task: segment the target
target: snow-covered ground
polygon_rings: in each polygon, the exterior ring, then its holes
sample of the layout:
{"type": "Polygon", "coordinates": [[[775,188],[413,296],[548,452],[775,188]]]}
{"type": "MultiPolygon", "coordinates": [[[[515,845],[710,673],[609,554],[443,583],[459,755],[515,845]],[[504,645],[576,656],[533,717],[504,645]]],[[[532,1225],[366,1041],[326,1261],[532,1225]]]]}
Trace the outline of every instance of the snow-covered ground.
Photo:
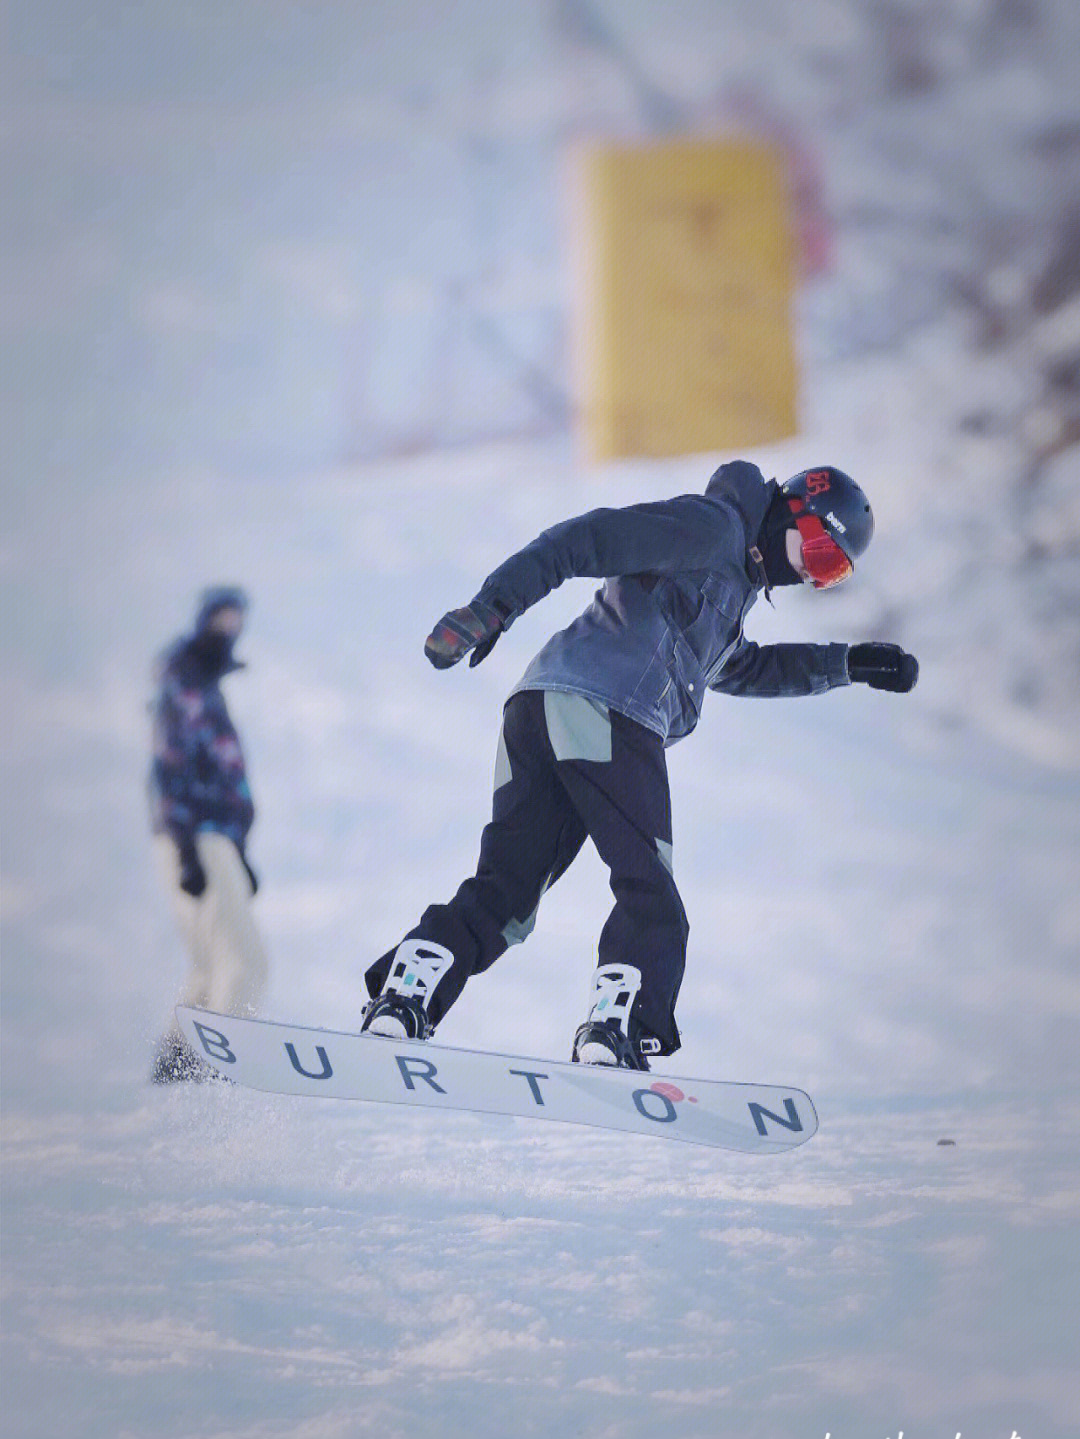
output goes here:
{"type": "MultiPolygon", "coordinates": [[[[1076,114],[1072,6],[801,4],[697,4],[596,6],[628,48],[584,24],[585,7],[461,4],[371,6],[322,26],[300,6],[168,8],[15,6],[13,121],[1,137],[23,203],[6,207],[5,257],[21,264],[6,296],[3,406],[14,455],[3,476],[2,605],[3,1433],[15,1439],[346,1439],[353,1435],[719,1439],[1065,1439],[1077,1432],[1080,746],[1076,450],[1030,441],[1039,366],[1061,339],[1022,325],[1024,264],[1040,258],[1023,234],[990,291],[1009,295],[999,344],[977,346],[949,279],[980,233],[956,222],[985,202],[1051,216],[1054,184],[1026,142],[1076,114]],[[186,624],[202,583],[239,580],[253,593],[246,671],[227,681],[260,808],[251,855],[264,880],[256,910],[272,957],[271,1014],[343,1028],[358,1019],[362,969],[471,867],[487,810],[501,700],[543,638],[585,605],[590,582],[572,583],[518,622],[481,668],[438,674],[422,659],[423,635],[510,550],[571,511],[700,489],[719,456],[584,472],[563,433],[346,464],[342,452],[430,431],[458,441],[482,427],[462,385],[519,433],[537,427],[536,388],[464,341],[456,302],[497,319],[531,367],[550,357],[562,283],[545,179],[560,129],[661,115],[675,92],[698,118],[736,83],[804,116],[837,217],[835,268],[804,293],[804,433],[750,457],[778,476],[826,459],[860,476],[875,499],[879,535],[851,585],[831,595],[784,592],[751,614],[751,638],[898,639],[921,658],[920,686],[905,698],[855,688],[800,702],[710,700],[697,734],[671,751],[676,872],[692,922],[676,1072],[796,1084],[815,1096],[822,1129],[805,1149],[766,1160],[507,1120],[283,1100],[218,1087],[159,1093],[145,1081],[184,959],[150,860],[143,796],[151,656],[186,624]],[[357,334],[385,363],[356,384],[372,405],[350,421],[357,334]],[[495,236],[479,281],[464,261],[479,234],[495,236]],[[439,346],[459,387],[430,388],[439,346]],[[570,63],[577,89],[549,84],[570,63]],[[651,91],[628,55],[647,55],[651,91]]],[[[535,934],[468,990],[443,1027],[445,1040],[562,1057],[581,1012],[608,896],[600,862],[587,852],[545,900],[535,934]]]]}
{"type": "MultiPolygon", "coordinates": [[[[345,1028],[359,1016],[362,966],[467,872],[486,813],[500,698],[546,631],[588,598],[581,581],[520,621],[480,670],[436,674],[420,651],[429,621],[471,590],[504,550],[577,503],[679,491],[706,478],[699,462],[582,479],[563,450],[502,449],[283,482],[156,488],[30,502],[8,556],[22,595],[6,696],[4,959],[5,1402],[11,1435],[176,1436],[614,1434],[801,1436],[883,1434],[1068,1435],[1075,1419],[1076,1031],[1080,791],[1075,768],[1045,764],[993,733],[917,614],[891,632],[923,656],[923,680],[907,699],[853,689],[798,703],[713,700],[695,737],[672,751],[676,866],[693,925],[677,1072],[800,1084],[816,1097],[823,1128],[806,1150],[772,1160],[672,1152],[665,1144],[492,1119],[446,1118],[218,1091],[148,1093],[149,1052],[184,964],[147,852],[142,801],[147,656],[187,619],[191,555],[205,576],[238,574],[255,594],[245,672],[227,682],[262,807],[252,852],[265,882],[256,906],[274,959],[270,1013],[345,1028]]],[[[534,936],[467,992],[442,1029],[447,1040],[562,1056],[581,1011],[607,895],[600,863],[588,853],[547,898],[534,936]]],[[[918,533],[888,521],[849,595],[782,594],[752,631],[846,638],[870,632],[892,576],[920,563],[918,533]]],[[[979,610],[954,606],[952,624],[973,634],[979,610]]],[[[760,457],[782,470],[800,446],[760,457]]]]}

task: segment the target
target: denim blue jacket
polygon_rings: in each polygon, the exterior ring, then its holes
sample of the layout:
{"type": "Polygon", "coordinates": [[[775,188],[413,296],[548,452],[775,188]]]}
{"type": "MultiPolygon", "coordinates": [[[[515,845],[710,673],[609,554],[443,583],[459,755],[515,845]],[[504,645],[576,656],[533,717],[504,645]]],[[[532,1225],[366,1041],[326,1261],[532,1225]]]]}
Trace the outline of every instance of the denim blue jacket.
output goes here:
{"type": "Polygon", "coordinates": [[[640,723],[671,745],[695,729],[706,689],[734,695],[785,696],[816,694],[849,682],[845,644],[788,644],[759,646],[743,638],[743,623],[766,577],[750,553],[776,488],[753,463],[738,460],[719,467],[704,492],[616,509],[598,509],[552,527],[497,568],[483,584],[478,597],[498,601],[511,611],[507,624],[569,577],[605,578],[588,609],[544,646],[513,690],[555,690],[585,695],[640,723]]]}

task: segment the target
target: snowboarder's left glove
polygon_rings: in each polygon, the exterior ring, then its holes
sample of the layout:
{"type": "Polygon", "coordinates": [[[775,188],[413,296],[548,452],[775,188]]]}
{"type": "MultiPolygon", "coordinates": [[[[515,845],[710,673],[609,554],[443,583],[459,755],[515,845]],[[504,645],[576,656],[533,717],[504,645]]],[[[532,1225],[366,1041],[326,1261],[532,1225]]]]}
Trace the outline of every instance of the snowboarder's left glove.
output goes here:
{"type": "Polygon", "coordinates": [[[193,898],[198,899],[203,895],[207,887],[207,877],[200,860],[194,840],[188,836],[178,842],[180,865],[179,886],[184,892],[193,898]]]}
{"type": "Polygon", "coordinates": [[[240,854],[240,858],[251,887],[252,898],[258,893],[259,885],[258,876],[248,860],[245,853],[241,849],[240,854]]]}
{"type": "Polygon", "coordinates": [[[900,693],[909,692],[917,682],[919,669],[916,659],[896,644],[880,642],[868,642],[849,647],[847,654],[848,675],[853,683],[866,683],[872,688],[900,693]]]}
{"type": "Polygon", "coordinates": [[[477,598],[464,607],[450,611],[437,623],[425,644],[425,653],[435,668],[444,669],[457,663],[470,651],[474,651],[470,660],[470,668],[487,656],[502,632],[510,615],[510,610],[498,601],[488,602],[477,598]]]}

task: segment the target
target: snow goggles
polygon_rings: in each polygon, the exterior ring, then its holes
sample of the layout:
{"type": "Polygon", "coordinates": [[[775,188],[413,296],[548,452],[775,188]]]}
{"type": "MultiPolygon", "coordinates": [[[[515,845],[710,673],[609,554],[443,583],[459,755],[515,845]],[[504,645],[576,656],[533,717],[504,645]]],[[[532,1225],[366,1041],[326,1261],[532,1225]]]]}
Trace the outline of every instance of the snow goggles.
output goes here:
{"type": "Polygon", "coordinates": [[[823,589],[833,587],[850,577],[854,571],[854,564],[828,532],[818,516],[804,513],[801,500],[796,499],[789,501],[802,542],[802,563],[815,588],[823,589]]]}

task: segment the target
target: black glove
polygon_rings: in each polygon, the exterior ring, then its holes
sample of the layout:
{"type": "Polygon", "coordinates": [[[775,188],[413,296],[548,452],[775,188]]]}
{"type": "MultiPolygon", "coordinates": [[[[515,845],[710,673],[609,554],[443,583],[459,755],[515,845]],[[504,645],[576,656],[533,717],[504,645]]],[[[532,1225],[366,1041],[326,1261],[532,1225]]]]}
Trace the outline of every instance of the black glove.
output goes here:
{"type": "Polygon", "coordinates": [[[193,898],[198,898],[205,892],[207,885],[207,878],[193,841],[179,843],[180,865],[180,888],[193,898]]]}
{"type": "Polygon", "coordinates": [[[259,883],[257,875],[247,858],[244,852],[240,850],[240,858],[248,878],[251,885],[252,897],[258,892],[259,887],[259,883]]]}
{"type": "Polygon", "coordinates": [[[917,683],[919,668],[916,659],[896,644],[880,642],[871,642],[849,646],[847,654],[847,671],[852,683],[866,683],[872,688],[905,694],[917,683]]]}
{"type": "Polygon", "coordinates": [[[511,611],[497,600],[491,603],[475,598],[467,606],[448,612],[437,624],[425,643],[425,654],[436,668],[445,669],[459,662],[470,650],[474,651],[470,660],[470,667],[474,666],[487,656],[506,626],[511,611]]]}

